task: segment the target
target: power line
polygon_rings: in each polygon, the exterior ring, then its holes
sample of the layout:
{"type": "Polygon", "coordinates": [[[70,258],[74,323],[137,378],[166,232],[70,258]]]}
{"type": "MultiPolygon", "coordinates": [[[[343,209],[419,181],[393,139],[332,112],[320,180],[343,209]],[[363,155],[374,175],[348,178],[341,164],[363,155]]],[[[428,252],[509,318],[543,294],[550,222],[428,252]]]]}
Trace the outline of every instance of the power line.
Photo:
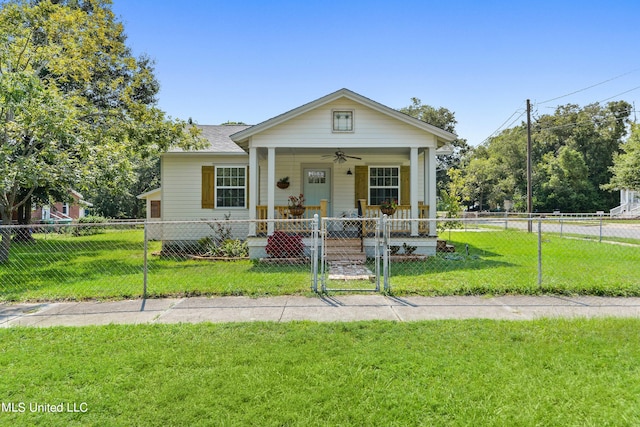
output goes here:
{"type": "MultiPolygon", "coordinates": [[[[541,125],[538,122],[534,127],[535,131],[546,130],[553,130],[572,127],[588,124],[594,123],[593,119],[590,120],[585,120],[573,122],[562,125],[550,126],[546,127],[541,125]]],[[[619,117],[613,114],[616,122],[620,120],[628,119],[628,117],[619,117]]]]}
{"type": "Polygon", "coordinates": [[[597,102],[600,102],[598,103],[604,102],[617,97],[624,94],[631,92],[635,90],[640,89],[640,86],[638,86],[620,93],[602,100],[597,102]]]}
{"type": "Polygon", "coordinates": [[[483,144],[485,142],[495,135],[502,129],[504,128],[506,123],[519,112],[521,111],[520,115],[509,124],[506,128],[508,128],[523,115],[526,111],[519,108],[518,108],[493,132],[487,137],[481,141],[479,145],[483,144]]]}
{"type": "Polygon", "coordinates": [[[572,92],[567,94],[546,100],[537,104],[543,104],[576,94],[598,86],[617,79],[640,70],[640,67],[630,71],[611,78],[603,81],[581,89],[572,92]]]}

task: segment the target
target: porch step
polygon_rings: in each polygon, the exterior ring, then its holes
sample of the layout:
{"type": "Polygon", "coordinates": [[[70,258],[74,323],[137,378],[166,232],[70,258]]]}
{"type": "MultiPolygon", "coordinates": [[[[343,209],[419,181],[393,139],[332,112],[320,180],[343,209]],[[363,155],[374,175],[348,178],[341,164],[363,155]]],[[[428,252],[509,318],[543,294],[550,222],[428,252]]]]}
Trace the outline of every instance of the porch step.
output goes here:
{"type": "Polygon", "coordinates": [[[364,264],[366,261],[366,255],[361,252],[357,253],[326,253],[325,256],[326,261],[343,261],[349,264],[357,264],[355,263],[364,264]]]}
{"type": "Polygon", "coordinates": [[[366,260],[366,254],[361,249],[361,243],[360,239],[339,239],[329,238],[325,240],[325,259],[328,261],[343,261],[347,263],[364,263],[366,260]]]}

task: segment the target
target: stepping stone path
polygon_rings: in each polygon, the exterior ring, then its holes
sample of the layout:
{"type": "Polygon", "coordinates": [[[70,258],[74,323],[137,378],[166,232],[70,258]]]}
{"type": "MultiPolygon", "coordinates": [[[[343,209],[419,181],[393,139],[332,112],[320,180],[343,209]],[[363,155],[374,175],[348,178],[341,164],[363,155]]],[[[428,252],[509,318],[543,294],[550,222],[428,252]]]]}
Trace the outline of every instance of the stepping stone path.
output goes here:
{"type": "Polygon", "coordinates": [[[373,272],[370,270],[362,263],[350,261],[329,261],[329,280],[371,280],[375,277],[373,272]]]}

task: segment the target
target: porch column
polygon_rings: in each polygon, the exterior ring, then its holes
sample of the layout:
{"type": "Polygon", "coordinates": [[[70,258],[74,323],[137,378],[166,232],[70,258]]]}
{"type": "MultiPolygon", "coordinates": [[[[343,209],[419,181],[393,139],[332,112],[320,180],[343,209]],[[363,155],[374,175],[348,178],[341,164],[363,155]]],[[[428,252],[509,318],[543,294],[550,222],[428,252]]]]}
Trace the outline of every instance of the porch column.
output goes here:
{"type": "MultiPolygon", "coordinates": [[[[410,201],[411,205],[410,212],[410,216],[413,220],[419,218],[418,193],[419,195],[418,186],[419,181],[418,160],[418,148],[411,148],[410,155],[410,180],[411,184],[410,189],[410,201]]],[[[411,236],[418,236],[419,232],[418,221],[411,221],[411,236]]]]}
{"type": "Polygon", "coordinates": [[[249,226],[249,236],[256,236],[256,222],[255,224],[258,195],[258,179],[259,179],[257,155],[257,149],[252,146],[249,150],[249,180],[248,184],[249,204],[249,217],[250,221],[249,226]]]}
{"type": "MultiPolygon", "coordinates": [[[[428,148],[428,176],[429,196],[428,200],[429,208],[429,219],[435,219],[437,214],[436,206],[437,202],[436,191],[437,191],[436,180],[436,147],[428,148]]],[[[429,236],[437,236],[436,224],[436,220],[429,222],[429,236]]]]}
{"type": "MultiPolygon", "coordinates": [[[[275,217],[275,148],[269,147],[267,154],[267,219],[272,221],[275,217]]],[[[267,231],[268,235],[272,235],[274,231],[274,223],[271,221],[269,221],[267,231]]]]}
{"type": "Polygon", "coordinates": [[[424,184],[423,191],[423,201],[424,205],[429,205],[430,190],[429,179],[429,149],[423,149],[423,180],[424,184]]]}

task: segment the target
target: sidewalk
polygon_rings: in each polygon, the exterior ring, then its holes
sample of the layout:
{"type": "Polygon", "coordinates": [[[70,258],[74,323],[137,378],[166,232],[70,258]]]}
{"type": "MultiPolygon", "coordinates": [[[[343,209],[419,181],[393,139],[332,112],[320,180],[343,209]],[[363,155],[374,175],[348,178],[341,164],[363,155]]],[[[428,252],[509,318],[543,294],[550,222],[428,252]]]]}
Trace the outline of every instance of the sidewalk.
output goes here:
{"type": "Polygon", "coordinates": [[[376,295],[346,295],[315,297],[287,296],[263,298],[235,297],[201,297],[174,299],[155,299],[106,302],[81,302],[0,304],[0,327],[23,326],[45,327],[62,325],[67,326],[118,324],[224,322],[270,321],[279,322],[306,320],[313,321],[348,321],[371,320],[410,321],[442,319],[467,319],[471,318],[517,320],[528,320],[543,317],[640,317],[640,298],[609,298],[592,296],[574,297],[550,296],[509,296],[489,297],[477,296],[425,297],[393,297],[376,295]]]}

